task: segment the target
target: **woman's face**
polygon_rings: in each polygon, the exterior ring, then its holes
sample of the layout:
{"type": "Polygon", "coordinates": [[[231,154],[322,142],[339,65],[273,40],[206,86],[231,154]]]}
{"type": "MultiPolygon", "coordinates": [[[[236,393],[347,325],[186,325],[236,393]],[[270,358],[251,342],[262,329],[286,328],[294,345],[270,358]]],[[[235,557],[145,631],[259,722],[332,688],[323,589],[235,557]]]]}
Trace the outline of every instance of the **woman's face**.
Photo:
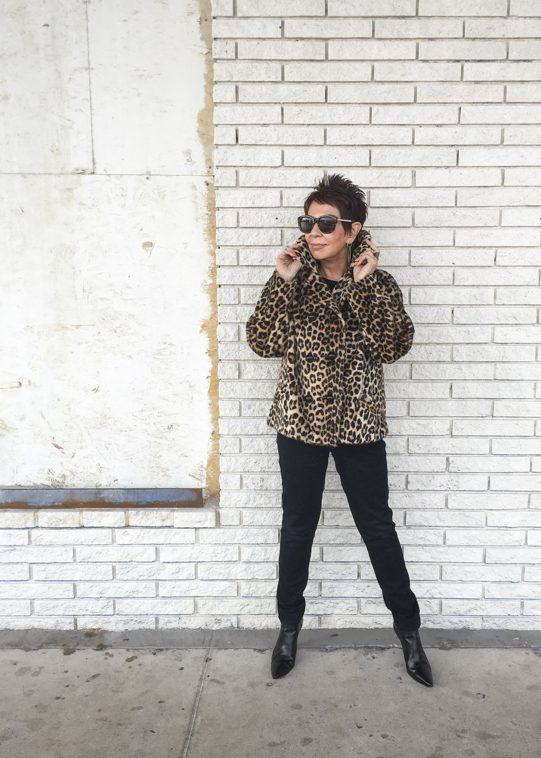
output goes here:
{"type": "MultiPolygon", "coordinates": [[[[345,233],[342,222],[338,221],[333,232],[329,233],[322,233],[317,224],[314,225],[310,233],[304,234],[312,255],[318,261],[330,259],[337,260],[345,260],[347,253],[346,244],[353,241],[356,235],[362,227],[361,222],[354,222],[352,231],[348,234],[345,233]]],[[[336,206],[328,204],[321,204],[314,201],[309,205],[308,214],[316,218],[326,214],[332,214],[341,219],[342,215],[336,206]]]]}

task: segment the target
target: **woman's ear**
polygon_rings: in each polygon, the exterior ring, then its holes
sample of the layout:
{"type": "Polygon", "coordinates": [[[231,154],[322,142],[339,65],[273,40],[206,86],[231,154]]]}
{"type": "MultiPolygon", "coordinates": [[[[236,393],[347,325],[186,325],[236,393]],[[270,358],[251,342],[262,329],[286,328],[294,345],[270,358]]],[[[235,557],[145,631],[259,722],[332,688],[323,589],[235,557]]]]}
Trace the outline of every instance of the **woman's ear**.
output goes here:
{"type": "Polygon", "coordinates": [[[357,238],[359,234],[363,227],[363,226],[362,222],[356,221],[352,223],[352,231],[354,235],[351,241],[352,242],[357,238]]]}

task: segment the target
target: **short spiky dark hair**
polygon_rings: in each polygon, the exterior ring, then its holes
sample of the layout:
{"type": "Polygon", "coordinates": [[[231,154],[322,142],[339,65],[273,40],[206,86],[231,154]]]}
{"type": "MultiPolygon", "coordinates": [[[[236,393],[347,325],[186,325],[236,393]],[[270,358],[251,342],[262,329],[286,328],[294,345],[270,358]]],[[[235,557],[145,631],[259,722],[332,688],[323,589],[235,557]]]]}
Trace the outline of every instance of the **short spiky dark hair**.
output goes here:
{"type": "MultiPolygon", "coordinates": [[[[325,171],[323,177],[304,201],[304,212],[308,213],[309,206],[313,202],[330,204],[338,208],[341,217],[359,221],[364,225],[368,214],[368,207],[364,191],[347,178],[340,174],[329,174],[325,171]]],[[[350,232],[352,227],[351,223],[342,222],[346,233],[350,232]]]]}

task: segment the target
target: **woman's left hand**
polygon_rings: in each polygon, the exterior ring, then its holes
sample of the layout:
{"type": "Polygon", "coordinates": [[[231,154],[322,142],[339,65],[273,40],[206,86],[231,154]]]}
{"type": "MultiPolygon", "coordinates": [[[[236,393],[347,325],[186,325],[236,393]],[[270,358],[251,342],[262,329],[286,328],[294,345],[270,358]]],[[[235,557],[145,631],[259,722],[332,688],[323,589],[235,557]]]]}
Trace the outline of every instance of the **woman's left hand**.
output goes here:
{"type": "Polygon", "coordinates": [[[369,246],[371,250],[365,250],[352,262],[354,282],[358,282],[375,271],[378,265],[378,259],[375,253],[379,254],[379,248],[372,240],[367,238],[365,241],[365,246],[369,246]]]}

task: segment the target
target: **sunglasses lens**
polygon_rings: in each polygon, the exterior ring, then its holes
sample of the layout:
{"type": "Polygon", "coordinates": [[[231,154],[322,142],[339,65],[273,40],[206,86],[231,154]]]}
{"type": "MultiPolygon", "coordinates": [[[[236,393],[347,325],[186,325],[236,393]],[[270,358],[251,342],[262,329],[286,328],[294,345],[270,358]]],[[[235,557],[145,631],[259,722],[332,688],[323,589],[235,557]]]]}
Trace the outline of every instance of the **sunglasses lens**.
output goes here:
{"type": "MultiPolygon", "coordinates": [[[[317,220],[318,226],[321,232],[326,233],[330,233],[334,231],[338,219],[332,215],[323,215],[317,220]]],[[[315,218],[309,215],[306,215],[298,217],[298,225],[300,230],[305,233],[311,232],[316,222],[315,218]]]]}
{"type": "Polygon", "coordinates": [[[320,217],[318,224],[320,230],[324,233],[329,233],[333,231],[336,227],[337,219],[333,216],[324,216],[320,217]]]}
{"type": "Polygon", "coordinates": [[[315,221],[312,217],[306,215],[298,217],[298,225],[300,230],[304,233],[309,233],[312,229],[314,225],[315,221]]]}

